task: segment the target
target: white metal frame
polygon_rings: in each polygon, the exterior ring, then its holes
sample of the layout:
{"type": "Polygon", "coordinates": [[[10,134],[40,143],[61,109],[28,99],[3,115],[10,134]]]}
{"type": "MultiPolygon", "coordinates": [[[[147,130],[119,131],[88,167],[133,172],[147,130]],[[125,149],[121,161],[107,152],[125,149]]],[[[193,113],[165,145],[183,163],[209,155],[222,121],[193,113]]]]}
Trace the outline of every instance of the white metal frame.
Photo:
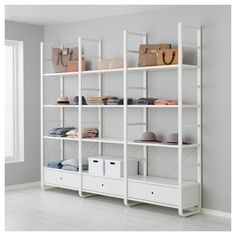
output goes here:
{"type": "Polygon", "coordinates": [[[98,59],[102,58],[102,40],[87,39],[78,37],[78,65],[79,71],[68,73],[55,73],[43,74],[43,43],[41,43],[41,131],[41,187],[44,188],[43,178],[44,148],[44,139],[55,139],[51,137],[44,136],[43,131],[43,109],[47,107],[50,108],[59,107],[60,111],[61,125],[63,125],[64,116],[63,115],[65,106],[49,105],[44,105],[43,96],[43,77],[60,76],[60,93],[63,97],[64,89],[64,76],[75,76],[78,80],[78,90],[79,102],[78,106],[70,106],[78,109],[78,127],[82,130],[82,108],[98,107],[98,115],[99,137],[95,139],[83,139],[80,135],[78,139],[54,138],[61,140],[61,157],[63,160],[63,140],[73,140],[78,142],[79,176],[80,174],[79,193],[81,197],[91,196],[83,193],[82,178],[83,178],[82,167],[82,141],[91,142],[98,142],[98,152],[102,157],[102,143],[114,143],[123,145],[124,165],[124,176],[123,180],[124,184],[124,205],[131,206],[138,203],[133,202],[129,202],[128,194],[127,151],[128,145],[139,145],[143,147],[143,175],[148,177],[148,146],[171,148],[176,148],[178,151],[178,188],[179,198],[178,209],[179,215],[184,216],[195,214],[200,212],[202,207],[201,198],[202,175],[201,170],[201,82],[201,27],[196,27],[186,26],[178,23],[178,65],[145,67],[137,67],[127,68],[127,53],[138,53],[138,51],[127,48],[127,39],[130,34],[139,37],[143,44],[147,43],[147,35],[135,32],[131,32],[124,30],[123,35],[123,60],[124,58],[123,68],[119,69],[113,69],[86,71],[82,71],[82,58],[87,57],[82,54],[82,42],[87,41],[98,44],[98,59]],[[144,97],[148,97],[148,71],[159,70],[177,70],[178,72],[178,106],[168,106],[169,109],[177,108],[178,114],[178,146],[158,144],[139,144],[128,140],[128,126],[135,125],[142,125],[144,132],[148,130],[148,108],[167,108],[167,106],[138,106],[143,109],[143,117],[142,122],[136,123],[127,123],[127,109],[137,106],[133,105],[127,105],[127,89],[141,89],[144,97]],[[82,91],[87,90],[98,91],[98,96],[102,96],[102,73],[123,73],[123,90],[124,106],[82,106],[82,91]],[[183,205],[183,148],[197,148],[197,182],[199,185],[199,203],[197,207],[191,211],[184,212],[183,205]],[[123,139],[121,140],[102,138],[102,107],[111,107],[123,109],[123,139]],[[197,108],[197,143],[185,146],[182,143],[182,131],[184,126],[182,117],[183,115],[183,108],[197,108]],[[182,77],[183,69],[196,69],[197,77],[197,105],[183,105],[182,100],[182,94],[183,84],[182,77]],[[184,65],[182,59],[182,53],[184,47],[192,48],[197,50],[197,65],[184,65]],[[141,71],[143,80],[142,87],[127,87],[128,74],[133,71],[141,71]],[[183,44],[182,31],[186,27],[196,32],[197,38],[197,45],[183,44]],[[98,82],[98,88],[82,88],[82,76],[97,74],[98,82]]]}

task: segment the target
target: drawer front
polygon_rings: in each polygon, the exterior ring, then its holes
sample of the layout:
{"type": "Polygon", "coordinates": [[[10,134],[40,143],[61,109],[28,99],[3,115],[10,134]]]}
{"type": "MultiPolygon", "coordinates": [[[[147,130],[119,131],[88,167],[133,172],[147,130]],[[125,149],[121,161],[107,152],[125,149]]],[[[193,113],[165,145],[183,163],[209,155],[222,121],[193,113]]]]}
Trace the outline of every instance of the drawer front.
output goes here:
{"type": "Polygon", "coordinates": [[[161,203],[165,204],[176,205],[178,204],[178,193],[177,189],[168,187],[157,186],[153,185],[138,183],[133,182],[129,182],[128,185],[128,197],[142,200],[149,201],[157,203],[161,203]]]}
{"type": "Polygon", "coordinates": [[[66,187],[65,188],[79,189],[79,178],[80,180],[78,173],[68,173],[58,170],[51,170],[48,169],[44,170],[44,182],[50,184],[66,187]]]}
{"type": "Polygon", "coordinates": [[[93,191],[98,192],[105,193],[113,195],[122,196],[123,194],[123,181],[121,180],[110,179],[106,178],[90,176],[89,175],[85,175],[82,179],[83,186],[83,190],[93,191]]]}

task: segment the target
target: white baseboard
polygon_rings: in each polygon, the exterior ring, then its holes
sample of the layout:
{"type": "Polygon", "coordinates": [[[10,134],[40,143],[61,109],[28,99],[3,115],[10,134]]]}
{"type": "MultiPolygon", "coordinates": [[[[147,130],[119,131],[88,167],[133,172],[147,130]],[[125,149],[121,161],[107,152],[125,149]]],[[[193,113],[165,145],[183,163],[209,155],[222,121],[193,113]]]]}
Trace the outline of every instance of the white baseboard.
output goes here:
{"type": "Polygon", "coordinates": [[[205,214],[217,216],[223,217],[231,219],[231,213],[222,211],[214,210],[210,209],[202,208],[202,213],[205,214]]]}
{"type": "Polygon", "coordinates": [[[10,190],[14,190],[26,188],[38,186],[40,186],[40,181],[36,181],[38,182],[32,182],[21,184],[6,186],[5,189],[6,191],[10,190]]]}

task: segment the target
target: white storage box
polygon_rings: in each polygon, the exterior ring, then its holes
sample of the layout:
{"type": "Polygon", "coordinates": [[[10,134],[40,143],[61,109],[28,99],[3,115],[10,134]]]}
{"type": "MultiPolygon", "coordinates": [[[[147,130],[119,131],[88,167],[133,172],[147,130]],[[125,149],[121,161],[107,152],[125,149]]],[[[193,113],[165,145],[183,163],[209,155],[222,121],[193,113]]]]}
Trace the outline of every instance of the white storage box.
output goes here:
{"type": "MultiPolygon", "coordinates": [[[[106,159],[105,162],[105,176],[118,177],[120,178],[124,176],[124,163],[123,159],[106,159]]],[[[128,175],[137,175],[138,173],[138,164],[137,160],[134,160],[130,159],[126,161],[128,162],[127,171],[128,175]]]]}
{"type": "Polygon", "coordinates": [[[92,157],[88,158],[88,172],[91,174],[103,176],[104,174],[104,161],[102,157],[92,157]]]}

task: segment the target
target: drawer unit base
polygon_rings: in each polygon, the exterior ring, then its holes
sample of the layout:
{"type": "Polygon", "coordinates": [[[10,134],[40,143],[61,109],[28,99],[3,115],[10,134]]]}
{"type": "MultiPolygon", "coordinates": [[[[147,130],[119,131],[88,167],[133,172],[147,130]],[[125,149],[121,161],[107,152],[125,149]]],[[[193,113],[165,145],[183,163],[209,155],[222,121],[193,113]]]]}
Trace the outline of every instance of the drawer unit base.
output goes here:
{"type": "Polygon", "coordinates": [[[44,169],[44,184],[47,185],[47,184],[49,185],[61,187],[75,190],[79,190],[80,177],[78,173],[76,172],[60,170],[61,169],[45,168],[44,169]]]}
{"type": "MultiPolygon", "coordinates": [[[[134,182],[129,182],[128,185],[128,198],[132,200],[139,200],[143,202],[149,203],[157,205],[169,206],[171,207],[178,208],[179,193],[177,187],[168,187],[149,184],[146,184],[134,182]]],[[[199,194],[199,185],[188,187],[183,188],[183,208],[189,208],[198,205],[199,203],[198,192],[199,194]]]]}
{"type": "Polygon", "coordinates": [[[96,193],[102,193],[103,195],[122,196],[123,196],[123,180],[107,178],[95,176],[87,175],[83,175],[82,180],[83,191],[90,191],[96,193]]]}

